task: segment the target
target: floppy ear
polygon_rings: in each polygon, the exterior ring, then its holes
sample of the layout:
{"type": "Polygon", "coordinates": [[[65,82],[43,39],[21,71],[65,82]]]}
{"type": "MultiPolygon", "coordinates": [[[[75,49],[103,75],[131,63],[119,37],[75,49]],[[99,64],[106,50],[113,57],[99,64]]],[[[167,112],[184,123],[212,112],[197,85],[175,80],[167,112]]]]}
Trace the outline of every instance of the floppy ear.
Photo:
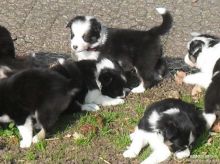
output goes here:
{"type": "Polygon", "coordinates": [[[72,18],[68,23],[66,26],[66,28],[71,28],[71,26],[75,18],[72,18]]]}
{"type": "Polygon", "coordinates": [[[169,140],[173,138],[177,135],[177,128],[174,122],[170,121],[167,122],[169,123],[167,123],[165,128],[163,132],[166,139],[169,140]]]}
{"type": "Polygon", "coordinates": [[[104,72],[99,75],[99,79],[97,79],[101,82],[102,86],[107,86],[112,82],[113,78],[112,73],[108,72],[104,72]]]}
{"type": "Polygon", "coordinates": [[[90,20],[91,24],[91,28],[92,27],[94,31],[99,33],[101,30],[101,23],[95,18],[94,18],[90,20]]]}

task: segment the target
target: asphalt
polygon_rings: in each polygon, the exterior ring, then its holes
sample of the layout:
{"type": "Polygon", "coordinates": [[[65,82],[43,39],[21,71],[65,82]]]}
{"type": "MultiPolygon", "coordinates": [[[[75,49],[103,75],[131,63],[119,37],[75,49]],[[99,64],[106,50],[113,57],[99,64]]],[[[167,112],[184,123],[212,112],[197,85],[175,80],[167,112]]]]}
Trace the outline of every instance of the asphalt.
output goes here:
{"type": "Polygon", "coordinates": [[[33,52],[46,52],[62,54],[70,54],[71,50],[69,45],[70,41],[70,35],[69,31],[66,27],[67,22],[73,17],[77,15],[93,15],[102,21],[106,26],[113,27],[146,30],[158,24],[162,21],[160,16],[155,9],[157,7],[165,7],[172,13],[174,20],[174,24],[171,32],[162,38],[164,45],[166,55],[170,57],[177,57],[182,58],[186,52],[186,44],[191,38],[190,33],[193,32],[209,33],[210,34],[219,35],[220,31],[220,11],[219,13],[220,4],[220,0],[147,0],[139,0],[137,1],[131,0],[54,0],[0,0],[0,24],[8,28],[11,32],[13,37],[17,37],[17,41],[15,43],[17,55],[33,52]]]}

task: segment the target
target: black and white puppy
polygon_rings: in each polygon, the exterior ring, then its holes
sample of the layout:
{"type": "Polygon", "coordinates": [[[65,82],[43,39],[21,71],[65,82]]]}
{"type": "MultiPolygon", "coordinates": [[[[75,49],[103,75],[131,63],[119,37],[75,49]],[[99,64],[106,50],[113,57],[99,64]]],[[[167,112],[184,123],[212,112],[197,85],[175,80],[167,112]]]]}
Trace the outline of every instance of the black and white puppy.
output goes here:
{"type": "Polygon", "coordinates": [[[73,79],[75,80],[70,80],[61,75],[60,74],[50,70],[36,69],[28,69],[14,74],[8,78],[1,79],[0,84],[0,122],[6,123],[12,121],[14,121],[17,127],[22,138],[20,142],[20,147],[25,148],[30,147],[32,142],[35,143],[44,138],[46,133],[54,124],[57,120],[59,116],[68,106],[74,95],[80,90],[81,86],[81,80],[78,72],[74,75],[78,78],[73,79]],[[40,130],[33,138],[33,119],[35,119],[40,130]]]}
{"type": "Polygon", "coordinates": [[[96,18],[89,16],[78,16],[74,18],[68,23],[67,27],[71,28],[71,47],[74,51],[78,59],[79,60],[92,59],[96,59],[104,57],[114,59],[123,67],[124,71],[128,71],[123,66],[128,64],[133,66],[136,70],[141,82],[140,81],[139,85],[131,91],[134,92],[143,92],[147,88],[151,87],[159,81],[165,73],[166,69],[166,63],[162,57],[162,46],[160,42],[160,36],[163,35],[169,31],[172,25],[172,17],[168,11],[164,8],[157,8],[157,11],[163,16],[163,21],[161,25],[154,27],[147,31],[142,31],[127,29],[122,29],[108,28],[101,24],[96,18]]]}
{"type": "Polygon", "coordinates": [[[220,94],[220,58],[216,63],[213,71],[213,75],[212,80],[209,86],[206,91],[205,98],[205,111],[208,113],[215,113],[217,116],[218,121],[220,118],[220,102],[219,98],[220,94]]]}
{"type": "Polygon", "coordinates": [[[159,163],[164,161],[170,157],[173,152],[178,159],[184,158],[190,156],[190,150],[189,148],[199,136],[212,126],[216,118],[216,115],[212,113],[206,113],[200,110],[192,104],[187,103],[177,99],[167,99],[154,103],[147,108],[144,114],[135,130],[135,132],[130,135],[132,142],[128,149],[123,154],[124,157],[133,158],[137,156],[143,147],[149,144],[153,152],[150,155],[147,159],[142,162],[144,164],[154,164],[159,163]]]}
{"type": "MultiPolygon", "coordinates": [[[[15,58],[15,49],[14,45],[13,40],[10,33],[5,27],[0,25],[0,60],[7,58],[15,58]]],[[[0,62],[1,64],[1,60],[0,62]]]]}
{"type": "MultiPolygon", "coordinates": [[[[107,106],[123,104],[125,96],[129,93],[129,89],[126,88],[126,83],[127,81],[123,72],[123,71],[117,63],[112,61],[108,59],[103,59],[99,61],[93,60],[84,60],[75,62],[71,61],[67,61],[63,63],[59,64],[53,67],[52,70],[56,71],[68,78],[76,78],[72,74],[77,67],[81,71],[81,75],[83,80],[83,85],[80,92],[76,96],[73,100],[73,106],[78,104],[81,110],[92,111],[96,111],[100,109],[98,105],[107,106]]],[[[76,107],[71,107],[75,110],[76,107]]]]}
{"type": "Polygon", "coordinates": [[[220,59],[220,38],[213,36],[205,34],[192,33],[193,37],[193,38],[190,42],[189,41],[187,46],[188,52],[184,59],[186,64],[190,65],[189,66],[198,68],[200,70],[198,73],[187,75],[183,80],[185,83],[190,84],[196,84],[201,86],[202,87],[207,88],[209,85],[211,81],[214,67],[218,59],[220,59]]]}

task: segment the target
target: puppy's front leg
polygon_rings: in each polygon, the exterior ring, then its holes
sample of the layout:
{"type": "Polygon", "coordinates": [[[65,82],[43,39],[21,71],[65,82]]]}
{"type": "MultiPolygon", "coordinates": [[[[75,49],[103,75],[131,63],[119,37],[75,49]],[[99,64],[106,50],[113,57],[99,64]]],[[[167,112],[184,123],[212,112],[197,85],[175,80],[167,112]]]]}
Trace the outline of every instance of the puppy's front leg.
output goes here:
{"type": "Polygon", "coordinates": [[[202,87],[207,88],[209,85],[211,81],[212,73],[211,75],[207,73],[198,72],[200,73],[191,74],[186,76],[183,80],[184,83],[195,85],[196,84],[202,87]]]}
{"type": "Polygon", "coordinates": [[[32,120],[30,116],[28,118],[27,116],[25,123],[22,125],[17,125],[17,127],[22,138],[22,140],[20,142],[20,148],[27,148],[31,146],[33,134],[32,120]]]}

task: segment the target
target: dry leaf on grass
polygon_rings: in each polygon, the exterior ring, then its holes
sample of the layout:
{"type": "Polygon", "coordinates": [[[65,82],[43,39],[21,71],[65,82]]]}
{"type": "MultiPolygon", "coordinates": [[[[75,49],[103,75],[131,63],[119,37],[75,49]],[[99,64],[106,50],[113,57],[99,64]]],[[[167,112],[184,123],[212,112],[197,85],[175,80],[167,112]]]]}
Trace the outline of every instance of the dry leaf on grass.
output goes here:
{"type": "Polygon", "coordinates": [[[183,71],[177,71],[175,75],[174,76],[175,81],[177,84],[182,85],[183,81],[183,79],[186,75],[187,74],[183,71]]]}
{"type": "Polygon", "coordinates": [[[220,133],[220,121],[216,121],[213,126],[212,129],[213,132],[220,133]]]}
{"type": "Polygon", "coordinates": [[[90,124],[86,124],[80,127],[80,132],[85,135],[86,134],[91,133],[89,132],[95,133],[99,130],[98,129],[96,126],[90,124]]]}

